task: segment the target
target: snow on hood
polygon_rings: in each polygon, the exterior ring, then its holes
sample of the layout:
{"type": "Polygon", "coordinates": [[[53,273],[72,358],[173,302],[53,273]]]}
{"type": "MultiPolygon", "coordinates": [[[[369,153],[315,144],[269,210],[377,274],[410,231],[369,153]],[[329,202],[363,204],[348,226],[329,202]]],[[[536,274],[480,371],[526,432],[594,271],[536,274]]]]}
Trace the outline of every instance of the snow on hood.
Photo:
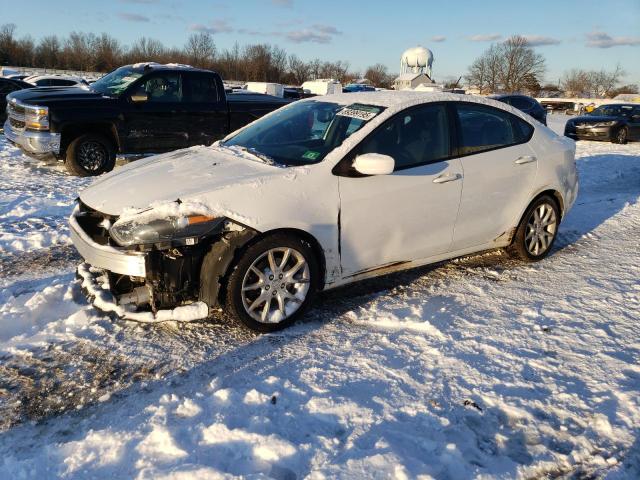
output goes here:
{"type": "Polygon", "coordinates": [[[208,200],[203,208],[212,213],[229,214],[224,207],[215,208],[214,204],[223,205],[232,205],[234,197],[248,193],[248,189],[254,190],[270,181],[296,175],[297,168],[283,168],[263,163],[242,152],[223,147],[194,147],[166,154],[159,155],[135,162],[103,176],[80,194],[80,199],[88,206],[103,213],[116,216],[129,215],[178,200],[192,206],[201,202],[201,198],[205,193],[208,200]]]}

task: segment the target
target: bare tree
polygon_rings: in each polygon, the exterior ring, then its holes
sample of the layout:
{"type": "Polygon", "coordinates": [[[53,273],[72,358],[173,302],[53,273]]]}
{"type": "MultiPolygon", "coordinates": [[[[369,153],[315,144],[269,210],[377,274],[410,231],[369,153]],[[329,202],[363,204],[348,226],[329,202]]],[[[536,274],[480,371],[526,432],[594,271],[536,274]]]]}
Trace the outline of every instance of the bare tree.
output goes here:
{"type": "Polygon", "coordinates": [[[128,61],[133,63],[147,61],[154,61],[159,62],[163,61],[166,54],[166,49],[160,41],[146,37],[142,37],[136,41],[130,49],[127,55],[128,61]]]}
{"type": "Polygon", "coordinates": [[[93,41],[94,68],[99,71],[110,71],[119,66],[123,55],[123,50],[117,40],[104,32],[93,41]]]}
{"type": "Polygon", "coordinates": [[[563,90],[570,96],[586,96],[589,94],[590,86],[590,81],[591,83],[589,72],[579,69],[573,69],[565,73],[561,83],[563,90]]]}
{"type": "Polygon", "coordinates": [[[34,61],[38,65],[47,68],[56,68],[61,66],[61,61],[60,57],[61,47],[59,39],[56,35],[50,35],[42,38],[36,48],[34,61]]]}
{"type": "Polygon", "coordinates": [[[200,33],[195,33],[190,36],[185,46],[185,52],[190,61],[194,66],[203,67],[209,67],[214,58],[216,50],[212,34],[205,32],[198,32],[200,33]]]}
{"type": "Polygon", "coordinates": [[[390,75],[386,66],[382,64],[378,63],[374,65],[369,67],[368,67],[364,74],[364,78],[368,79],[374,85],[383,88],[390,88],[394,80],[394,76],[390,75]]]}
{"type": "Polygon", "coordinates": [[[515,35],[501,43],[491,45],[482,55],[473,62],[466,76],[467,82],[479,88],[482,93],[493,93],[501,91],[510,93],[524,91],[534,91],[539,88],[539,81],[545,70],[545,61],[543,57],[532,49],[525,38],[515,35]]]}
{"type": "Polygon", "coordinates": [[[608,96],[609,92],[615,88],[625,73],[619,63],[614,70],[610,72],[604,70],[589,72],[590,85],[591,93],[598,97],[604,97],[608,96]]]}
{"type": "Polygon", "coordinates": [[[310,73],[310,66],[306,63],[300,59],[294,54],[289,55],[288,63],[289,71],[291,74],[293,80],[296,84],[301,85],[305,81],[309,79],[310,73]]]}
{"type": "Polygon", "coordinates": [[[562,84],[563,88],[567,94],[571,96],[600,97],[610,96],[625,74],[619,63],[614,70],[609,72],[605,70],[595,71],[589,71],[578,69],[573,69],[564,74],[562,84]]]}
{"type": "Polygon", "coordinates": [[[14,37],[16,28],[15,24],[9,23],[11,24],[4,24],[0,26],[0,64],[8,64],[13,63],[13,57],[15,54],[15,50],[16,42],[14,37]]]}

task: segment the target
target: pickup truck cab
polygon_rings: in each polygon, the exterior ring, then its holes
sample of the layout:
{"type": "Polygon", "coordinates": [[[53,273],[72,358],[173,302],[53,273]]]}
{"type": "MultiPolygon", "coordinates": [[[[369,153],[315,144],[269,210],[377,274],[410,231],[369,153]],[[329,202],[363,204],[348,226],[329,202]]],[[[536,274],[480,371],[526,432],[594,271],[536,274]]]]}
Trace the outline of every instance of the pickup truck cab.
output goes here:
{"type": "Polygon", "coordinates": [[[112,170],[115,164],[116,155],[143,156],[198,145],[208,145],[241,127],[289,102],[290,101],[266,95],[253,95],[244,99],[227,98],[221,78],[217,73],[184,65],[147,63],[122,66],[87,87],[57,87],[35,88],[10,94],[7,98],[7,120],[4,125],[5,136],[28,154],[39,158],[52,156],[64,162],[69,172],[79,176],[93,176],[112,170]]]}

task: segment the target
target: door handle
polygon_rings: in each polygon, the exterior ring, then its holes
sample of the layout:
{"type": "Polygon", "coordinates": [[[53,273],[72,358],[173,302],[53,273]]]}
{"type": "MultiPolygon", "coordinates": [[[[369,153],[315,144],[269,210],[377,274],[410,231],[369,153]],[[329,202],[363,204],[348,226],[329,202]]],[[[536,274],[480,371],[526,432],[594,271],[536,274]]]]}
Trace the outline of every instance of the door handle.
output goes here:
{"type": "Polygon", "coordinates": [[[537,157],[536,157],[532,155],[524,155],[515,160],[514,164],[520,165],[529,163],[537,161],[537,157]]]}
{"type": "Polygon", "coordinates": [[[437,177],[433,180],[433,183],[440,184],[458,180],[462,178],[462,174],[444,174],[437,177]]]}

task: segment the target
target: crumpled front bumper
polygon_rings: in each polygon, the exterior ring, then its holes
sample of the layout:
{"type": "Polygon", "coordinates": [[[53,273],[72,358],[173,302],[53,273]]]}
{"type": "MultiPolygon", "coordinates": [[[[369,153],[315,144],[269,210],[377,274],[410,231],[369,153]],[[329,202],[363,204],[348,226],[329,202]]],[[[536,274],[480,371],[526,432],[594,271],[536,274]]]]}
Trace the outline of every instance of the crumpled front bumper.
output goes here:
{"type": "Polygon", "coordinates": [[[94,267],[106,270],[114,273],[136,277],[146,277],[146,272],[145,259],[146,255],[141,252],[132,252],[120,250],[107,245],[101,245],[94,241],[82,228],[79,224],[76,218],[80,210],[76,205],[69,219],[69,225],[72,241],[77,250],[87,263],[94,267]]]}
{"type": "Polygon", "coordinates": [[[42,155],[51,154],[56,155],[60,154],[61,137],[60,133],[40,132],[25,130],[17,130],[12,127],[8,118],[3,126],[4,134],[8,140],[22,148],[26,152],[35,155],[42,155]]]}

